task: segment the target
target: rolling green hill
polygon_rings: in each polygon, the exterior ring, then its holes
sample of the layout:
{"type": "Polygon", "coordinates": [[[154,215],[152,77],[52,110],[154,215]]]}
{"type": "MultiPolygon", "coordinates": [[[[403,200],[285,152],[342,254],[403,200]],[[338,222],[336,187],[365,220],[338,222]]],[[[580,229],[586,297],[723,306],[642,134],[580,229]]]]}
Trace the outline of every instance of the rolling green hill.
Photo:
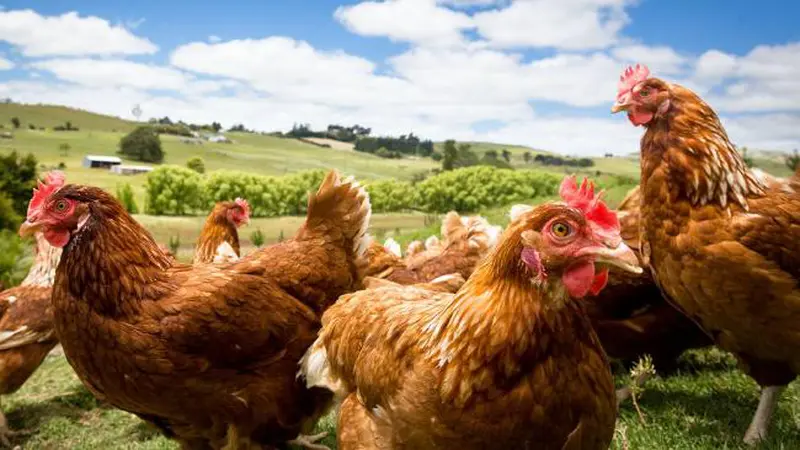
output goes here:
{"type": "Polygon", "coordinates": [[[0,124],[7,129],[12,129],[11,122],[12,117],[18,117],[22,124],[21,128],[28,129],[30,123],[38,128],[43,127],[48,129],[63,124],[68,121],[74,126],[82,129],[98,131],[115,131],[126,132],[131,130],[136,126],[135,122],[109,116],[63,106],[51,105],[32,105],[12,103],[0,103],[0,124]]]}

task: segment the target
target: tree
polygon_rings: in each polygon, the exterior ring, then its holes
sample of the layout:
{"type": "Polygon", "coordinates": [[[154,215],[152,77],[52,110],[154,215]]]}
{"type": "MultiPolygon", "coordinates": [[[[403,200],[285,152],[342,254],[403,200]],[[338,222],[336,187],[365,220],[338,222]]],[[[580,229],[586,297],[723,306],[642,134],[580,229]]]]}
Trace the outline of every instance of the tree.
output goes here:
{"type": "Polygon", "coordinates": [[[64,142],[64,143],[59,144],[59,149],[61,156],[68,156],[71,149],[71,147],[69,143],[64,142]]]}
{"type": "Polygon", "coordinates": [[[14,151],[7,155],[0,155],[0,203],[4,204],[0,209],[0,223],[5,227],[15,228],[19,225],[21,218],[25,217],[32,190],[36,186],[37,172],[37,160],[31,153],[22,158],[14,151]],[[17,217],[12,216],[12,211],[16,213],[17,217]]]}
{"type": "Polygon", "coordinates": [[[523,154],[524,163],[529,164],[532,158],[531,152],[527,151],[523,154]]]}
{"type": "Polygon", "coordinates": [[[791,171],[796,172],[800,166],[800,155],[797,149],[794,149],[792,154],[788,154],[784,156],[784,160],[786,165],[791,171]]]}
{"type": "Polygon", "coordinates": [[[16,129],[20,128],[21,124],[21,122],[19,118],[15,116],[16,117],[12,117],[11,120],[13,127],[16,129]]]}
{"type": "Polygon", "coordinates": [[[218,122],[212,122],[212,124],[211,126],[214,132],[217,133],[222,129],[222,125],[218,122]]]}
{"type": "Polygon", "coordinates": [[[511,153],[509,150],[505,149],[503,149],[502,152],[502,158],[508,163],[512,162],[511,161],[511,153]]]}
{"type": "Polygon", "coordinates": [[[65,124],[65,129],[68,131],[74,130],[73,129],[72,125],[70,121],[66,121],[65,124]]]}
{"type": "Polygon", "coordinates": [[[193,157],[187,161],[186,166],[190,169],[196,172],[201,174],[205,173],[205,167],[204,160],[200,157],[193,157]]]}
{"type": "Polygon", "coordinates": [[[456,162],[458,158],[458,150],[456,144],[454,140],[447,140],[444,144],[443,156],[442,161],[442,170],[447,171],[454,170],[456,162]]]}
{"type": "Polygon", "coordinates": [[[156,131],[151,126],[142,126],[135,129],[120,140],[119,147],[119,153],[131,159],[139,161],[159,163],[163,162],[164,156],[160,139],[156,131]]]}

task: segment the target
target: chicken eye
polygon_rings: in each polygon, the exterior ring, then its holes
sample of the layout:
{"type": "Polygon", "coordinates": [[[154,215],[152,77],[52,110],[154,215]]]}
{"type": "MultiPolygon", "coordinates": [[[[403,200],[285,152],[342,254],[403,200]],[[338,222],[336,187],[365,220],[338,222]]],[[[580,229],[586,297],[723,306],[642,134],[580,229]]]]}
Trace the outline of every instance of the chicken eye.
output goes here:
{"type": "Polygon", "coordinates": [[[56,211],[61,212],[65,211],[67,208],[67,202],[64,200],[59,200],[55,205],[55,207],[56,211]]]}
{"type": "Polygon", "coordinates": [[[646,97],[649,96],[650,92],[651,91],[647,88],[643,88],[639,91],[639,95],[642,97],[646,97]]]}
{"type": "Polygon", "coordinates": [[[553,234],[557,237],[562,238],[567,237],[571,232],[571,228],[569,225],[562,222],[557,222],[552,225],[551,229],[553,234]]]}

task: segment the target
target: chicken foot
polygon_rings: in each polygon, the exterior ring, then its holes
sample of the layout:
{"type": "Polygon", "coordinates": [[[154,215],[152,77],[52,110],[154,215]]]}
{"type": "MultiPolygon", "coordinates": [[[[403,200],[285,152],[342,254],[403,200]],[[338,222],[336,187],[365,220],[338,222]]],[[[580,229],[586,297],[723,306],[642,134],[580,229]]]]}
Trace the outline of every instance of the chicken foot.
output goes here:
{"type": "Polygon", "coordinates": [[[751,423],[746,432],[744,438],[744,442],[749,445],[754,445],[767,437],[769,425],[774,411],[782,392],[786,386],[765,386],[762,389],[758,406],[751,423]]]}
{"type": "Polygon", "coordinates": [[[322,432],[315,435],[307,435],[301,434],[295,439],[287,442],[289,444],[299,446],[312,450],[331,450],[327,446],[320,444],[315,443],[329,434],[326,432],[322,432]]]}

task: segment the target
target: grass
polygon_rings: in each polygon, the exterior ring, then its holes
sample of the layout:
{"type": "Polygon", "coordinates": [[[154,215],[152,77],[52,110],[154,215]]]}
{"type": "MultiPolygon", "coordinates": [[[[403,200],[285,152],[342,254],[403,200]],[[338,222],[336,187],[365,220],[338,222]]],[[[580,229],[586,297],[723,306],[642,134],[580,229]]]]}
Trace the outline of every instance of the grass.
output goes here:
{"type": "Polygon", "coordinates": [[[135,122],[114,117],[63,106],[51,105],[32,105],[13,103],[0,103],[0,123],[8,130],[12,129],[11,122],[12,117],[19,117],[23,129],[28,129],[30,123],[38,127],[50,128],[65,124],[68,120],[75,127],[88,130],[105,131],[117,131],[124,132],[132,130],[137,125],[135,122]]]}
{"type": "MultiPolygon", "coordinates": [[[[681,369],[676,374],[652,380],[647,386],[639,401],[647,423],[642,424],[630,402],[622,405],[617,427],[623,431],[629,449],[668,450],[701,450],[746,449],[740,441],[758,402],[758,388],[754,382],[733,367],[732,358],[716,349],[689,352],[682,359],[681,369]]],[[[48,357],[43,365],[18,392],[4,399],[3,406],[12,429],[25,430],[24,434],[13,439],[13,444],[26,448],[49,449],[178,449],[177,445],[161,436],[133,415],[113,408],[98,401],[84,388],[64,358],[56,352],[48,357]]],[[[800,418],[800,388],[794,382],[786,391],[775,414],[770,439],[758,448],[768,450],[800,448],[800,433],[798,429],[800,418]]],[[[318,431],[328,431],[329,435],[323,442],[335,450],[335,417],[332,413],[318,424],[318,431]]],[[[622,438],[619,434],[611,448],[623,450],[622,438]]]]}
{"type": "MultiPolygon", "coordinates": [[[[238,170],[266,175],[282,175],[304,170],[336,168],[342,172],[363,179],[376,179],[387,178],[410,179],[415,174],[438,166],[430,159],[408,158],[400,160],[389,160],[361,153],[322,148],[295,140],[255,134],[239,133],[227,133],[236,142],[232,144],[206,143],[202,145],[185,144],[176,136],[161,136],[162,144],[166,155],[165,164],[184,165],[192,157],[199,156],[203,158],[207,171],[224,169],[238,170]]],[[[82,167],[83,157],[88,154],[103,155],[116,155],[117,145],[123,133],[107,131],[82,130],[75,132],[63,132],[20,129],[14,133],[14,139],[0,139],[0,152],[18,151],[22,153],[33,153],[42,165],[52,168],[63,162],[66,166],[65,173],[68,181],[95,185],[113,192],[118,183],[131,183],[136,199],[140,206],[144,205],[146,174],[124,176],[114,174],[104,169],[91,169],[82,167]],[[65,155],[58,149],[62,143],[69,143],[71,150],[65,155]]],[[[125,161],[125,163],[142,164],[137,162],[125,161]]]]}

